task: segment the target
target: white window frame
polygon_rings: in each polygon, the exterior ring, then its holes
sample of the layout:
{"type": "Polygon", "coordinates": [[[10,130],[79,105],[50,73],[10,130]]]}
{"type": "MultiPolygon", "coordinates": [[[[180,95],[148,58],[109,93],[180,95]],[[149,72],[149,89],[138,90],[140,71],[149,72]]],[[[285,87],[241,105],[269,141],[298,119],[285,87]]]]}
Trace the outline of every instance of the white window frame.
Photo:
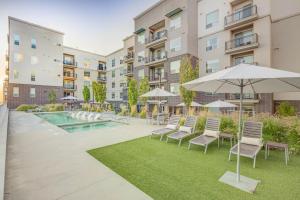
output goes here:
{"type": "Polygon", "coordinates": [[[140,51],[139,53],[138,51],[137,58],[139,63],[144,61],[145,59],[145,51],[140,51]]]}
{"type": "Polygon", "coordinates": [[[31,41],[31,47],[32,49],[36,49],[37,47],[37,42],[35,38],[32,38],[31,41]]]}
{"type": "Polygon", "coordinates": [[[205,22],[206,26],[206,30],[207,29],[211,28],[219,24],[219,10],[217,10],[219,9],[215,10],[206,14],[206,24],[205,22]],[[216,19],[214,21],[208,22],[208,19],[210,15],[214,15],[212,14],[216,14],[216,19]]]}
{"type": "Polygon", "coordinates": [[[208,60],[206,63],[206,73],[213,73],[219,70],[220,68],[220,63],[218,59],[213,59],[215,60],[208,60]],[[211,71],[208,71],[208,66],[212,64],[216,64],[217,62],[218,66],[218,69],[211,68],[210,67],[211,71]]]}
{"type": "Polygon", "coordinates": [[[13,97],[19,97],[19,87],[13,87],[13,97]]]}
{"type": "Polygon", "coordinates": [[[207,53],[209,51],[211,51],[218,48],[219,46],[219,40],[217,36],[216,37],[212,37],[207,39],[206,48],[207,53]],[[211,42],[215,40],[215,43],[211,42]]]}
{"type": "Polygon", "coordinates": [[[29,93],[30,97],[31,98],[35,98],[36,96],[36,88],[30,88],[30,95],[29,93]],[[34,92],[33,93],[33,91],[34,91],[34,92]]]}
{"type": "Polygon", "coordinates": [[[145,31],[142,32],[138,34],[137,35],[137,42],[140,44],[144,44],[145,42],[145,31]]]}
{"type": "Polygon", "coordinates": [[[170,74],[175,74],[180,73],[180,70],[181,60],[176,60],[171,62],[170,63],[170,74]],[[173,71],[172,69],[173,66],[173,71]],[[174,69],[175,67],[175,71],[174,69]]]}
{"type": "Polygon", "coordinates": [[[171,16],[170,21],[170,30],[175,30],[181,27],[181,22],[182,22],[181,18],[182,18],[181,12],[173,16],[171,16]]]}
{"type": "Polygon", "coordinates": [[[14,61],[15,63],[19,63],[23,61],[23,54],[19,53],[14,53],[14,61]]]}
{"type": "Polygon", "coordinates": [[[177,52],[181,50],[182,46],[182,38],[180,37],[173,39],[170,41],[170,51],[173,52],[177,52]]]}
{"type": "Polygon", "coordinates": [[[179,95],[180,93],[180,84],[178,83],[170,83],[170,92],[174,94],[179,95]]]}
{"type": "Polygon", "coordinates": [[[139,69],[138,72],[138,77],[139,79],[143,79],[145,76],[145,72],[144,74],[145,70],[143,69],[139,69]]]}
{"type": "Polygon", "coordinates": [[[31,56],[31,65],[35,65],[38,64],[38,57],[36,56],[31,56]]]}
{"type": "Polygon", "coordinates": [[[14,45],[19,46],[20,46],[20,35],[16,34],[13,35],[14,41],[14,45]],[[16,43],[17,41],[17,45],[16,43]]]}

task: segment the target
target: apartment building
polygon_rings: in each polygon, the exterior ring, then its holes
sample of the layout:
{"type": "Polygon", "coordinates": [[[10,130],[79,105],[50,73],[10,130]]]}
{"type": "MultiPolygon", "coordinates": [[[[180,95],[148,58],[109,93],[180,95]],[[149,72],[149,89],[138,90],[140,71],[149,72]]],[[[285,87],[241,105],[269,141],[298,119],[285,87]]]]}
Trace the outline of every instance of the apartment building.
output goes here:
{"type": "MultiPolygon", "coordinates": [[[[193,60],[197,60],[198,53],[197,36],[197,0],[162,0],[157,3],[134,18],[135,30],[135,45],[134,76],[138,81],[148,76],[151,89],[158,87],[160,87],[170,91],[179,96],[179,71],[181,59],[185,56],[189,56],[193,60]]],[[[169,97],[168,99],[167,106],[171,112],[174,112],[175,106],[181,102],[180,97],[169,97]]]]}
{"type": "Polygon", "coordinates": [[[107,93],[106,98],[108,102],[112,103],[114,108],[118,108],[121,106],[119,105],[123,103],[123,89],[127,87],[127,78],[125,75],[127,72],[127,67],[124,62],[124,58],[125,54],[124,52],[124,48],[122,48],[106,56],[106,60],[107,72],[106,71],[107,83],[106,82],[107,93]]]}

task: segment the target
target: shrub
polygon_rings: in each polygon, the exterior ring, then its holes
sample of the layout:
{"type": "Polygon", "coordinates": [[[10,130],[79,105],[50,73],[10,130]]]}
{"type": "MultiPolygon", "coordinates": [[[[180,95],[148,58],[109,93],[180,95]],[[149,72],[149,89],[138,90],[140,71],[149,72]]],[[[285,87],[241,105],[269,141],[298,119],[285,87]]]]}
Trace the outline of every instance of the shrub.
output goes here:
{"type": "Polygon", "coordinates": [[[104,110],[100,107],[99,106],[96,110],[96,112],[102,112],[104,110]]]}
{"type": "Polygon", "coordinates": [[[64,108],[63,104],[47,104],[43,106],[43,110],[46,112],[50,112],[63,111],[64,109],[64,108]]]}
{"type": "Polygon", "coordinates": [[[290,116],[294,116],[296,115],[296,111],[295,107],[290,104],[291,103],[286,102],[282,102],[277,108],[277,114],[280,116],[285,116],[283,117],[290,116]]]}
{"type": "Polygon", "coordinates": [[[203,132],[205,128],[206,120],[206,118],[204,117],[198,117],[196,126],[195,130],[196,128],[196,132],[203,132]]]}
{"type": "Polygon", "coordinates": [[[146,107],[144,106],[141,111],[140,114],[140,118],[145,119],[146,117],[147,112],[146,111],[146,107]]]}
{"type": "Polygon", "coordinates": [[[124,116],[128,115],[128,111],[127,106],[121,106],[121,112],[119,114],[120,116],[124,116]]]}
{"type": "Polygon", "coordinates": [[[37,105],[33,104],[32,105],[28,104],[22,104],[15,109],[18,111],[26,111],[37,108],[37,105]]]}
{"type": "Polygon", "coordinates": [[[158,114],[158,109],[157,105],[155,105],[152,111],[152,117],[155,116],[159,115],[158,114]]]}
{"type": "Polygon", "coordinates": [[[137,110],[136,105],[132,105],[134,106],[131,106],[131,111],[130,115],[131,117],[135,117],[137,114],[137,110]]]}
{"type": "Polygon", "coordinates": [[[238,131],[238,125],[234,120],[232,117],[227,116],[223,115],[222,117],[221,115],[220,130],[222,132],[228,133],[236,135],[238,131]]]}
{"type": "Polygon", "coordinates": [[[186,117],[181,117],[180,122],[179,120],[179,125],[182,126],[184,125],[186,119],[184,118],[186,117]]]}
{"type": "Polygon", "coordinates": [[[281,119],[272,116],[263,120],[263,136],[264,140],[269,140],[278,142],[282,142],[286,140],[286,138],[285,137],[288,131],[288,127],[285,127],[283,123],[279,120],[281,119]]]}

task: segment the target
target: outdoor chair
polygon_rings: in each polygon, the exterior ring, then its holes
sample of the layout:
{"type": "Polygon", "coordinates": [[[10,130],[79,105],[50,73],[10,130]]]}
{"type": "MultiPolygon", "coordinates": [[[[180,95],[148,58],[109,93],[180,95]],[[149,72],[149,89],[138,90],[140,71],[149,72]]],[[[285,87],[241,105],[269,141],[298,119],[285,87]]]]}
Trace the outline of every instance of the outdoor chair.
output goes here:
{"type": "Polygon", "coordinates": [[[178,115],[172,115],[168,122],[167,126],[164,128],[163,128],[156,130],[152,131],[151,137],[151,139],[153,135],[160,136],[160,141],[162,141],[163,137],[163,136],[176,130],[180,121],[181,117],[178,115]]]}
{"type": "Polygon", "coordinates": [[[205,129],[203,134],[190,140],[189,143],[188,149],[190,149],[191,145],[197,145],[204,146],[205,148],[204,153],[206,154],[209,143],[210,144],[216,140],[218,140],[218,149],[219,147],[220,124],[220,120],[216,118],[209,118],[206,120],[206,124],[205,129]]]}
{"type": "Polygon", "coordinates": [[[178,146],[180,146],[183,139],[193,134],[194,134],[195,128],[197,121],[197,117],[195,116],[188,116],[183,126],[180,126],[178,131],[167,136],[166,144],[167,143],[169,138],[170,139],[178,140],[179,142],[178,146]]]}
{"type": "MultiPolygon", "coordinates": [[[[243,125],[242,137],[240,143],[240,156],[247,157],[253,159],[254,159],[253,164],[253,168],[255,168],[257,155],[261,149],[263,145],[262,138],[262,131],[263,125],[261,122],[257,122],[246,121],[243,125]]],[[[229,158],[229,162],[231,158],[231,154],[237,154],[238,152],[238,144],[237,144],[230,149],[229,158]]]]}

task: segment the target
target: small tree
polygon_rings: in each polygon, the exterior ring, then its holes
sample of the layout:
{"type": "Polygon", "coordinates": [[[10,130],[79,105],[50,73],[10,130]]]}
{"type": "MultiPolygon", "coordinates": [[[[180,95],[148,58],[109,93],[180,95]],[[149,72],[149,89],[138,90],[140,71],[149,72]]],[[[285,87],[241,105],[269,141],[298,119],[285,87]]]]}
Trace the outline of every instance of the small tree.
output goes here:
{"type": "MultiPolygon", "coordinates": [[[[184,57],[181,62],[180,69],[180,84],[182,84],[193,80],[199,77],[199,67],[198,62],[193,68],[191,61],[191,57],[184,57]]],[[[180,87],[180,94],[182,98],[183,101],[187,107],[188,108],[189,108],[196,94],[194,91],[190,91],[181,86],[180,87]]]]}
{"type": "MultiPolygon", "coordinates": [[[[140,82],[139,89],[139,96],[143,95],[144,94],[149,91],[150,88],[149,83],[148,77],[144,77],[140,82]]],[[[146,103],[148,98],[146,97],[140,97],[140,99],[144,106],[146,103]]]]}
{"type": "Polygon", "coordinates": [[[130,78],[128,89],[128,102],[130,106],[131,108],[132,106],[137,104],[138,96],[137,82],[136,80],[132,78],[131,80],[130,78]]]}
{"type": "Polygon", "coordinates": [[[103,104],[106,98],[106,85],[101,83],[93,82],[92,85],[93,92],[96,102],[98,102],[102,104],[103,104]]]}
{"type": "Polygon", "coordinates": [[[86,86],[84,86],[82,93],[83,94],[84,102],[87,103],[90,99],[90,89],[86,86]]]}
{"type": "Polygon", "coordinates": [[[278,115],[285,117],[288,116],[295,116],[296,114],[296,110],[294,106],[293,106],[288,102],[283,102],[277,107],[277,111],[278,115]]]}
{"type": "Polygon", "coordinates": [[[48,99],[51,104],[57,103],[56,102],[56,94],[54,90],[51,90],[48,95],[48,99]]]}

